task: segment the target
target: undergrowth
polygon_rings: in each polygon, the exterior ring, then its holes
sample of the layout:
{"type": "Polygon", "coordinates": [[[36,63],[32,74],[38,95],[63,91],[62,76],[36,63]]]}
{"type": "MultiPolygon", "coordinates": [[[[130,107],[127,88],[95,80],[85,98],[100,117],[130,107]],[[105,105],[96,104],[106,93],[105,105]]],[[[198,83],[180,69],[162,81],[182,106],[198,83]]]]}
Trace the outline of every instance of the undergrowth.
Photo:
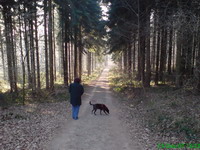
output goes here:
{"type": "MultiPolygon", "coordinates": [[[[9,90],[9,84],[5,81],[0,81],[0,107],[2,107],[4,109],[12,105],[20,105],[32,103],[50,103],[64,101],[69,100],[69,96],[68,87],[66,87],[63,83],[63,78],[59,75],[58,75],[54,85],[54,89],[53,91],[45,89],[45,82],[43,79],[44,75],[42,73],[41,78],[41,89],[37,90],[34,93],[31,89],[25,88],[24,92],[22,89],[22,85],[19,85],[18,88],[18,92],[16,93],[10,93],[9,90]]],[[[89,76],[88,75],[84,73],[82,77],[82,84],[88,84],[89,82],[98,78],[102,71],[100,68],[96,70],[89,76]]]]}
{"type": "Polygon", "coordinates": [[[150,88],[145,89],[142,87],[140,82],[131,80],[125,74],[120,74],[117,69],[113,69],[109,77],[110,81],[110,85],[113,91],[115,91],[120,96],[122,100],[128,101],[128,105],[130,105],[137,109],[139,114],[144,115],[140,117],[144,119],[144,126],[148,127],[153,133],[156,133],[164,137],[177,137],[180,141],[189,142],[196,142],[200,141],[200,96],[192,93],[194,92],[189,91],[184,88],[178,89],[171,85],[153,86],[150,88]]]}
{"type": "Polygon", "coordinates": [[[97,69],[90,75],[87,74],[87,72],[83,72],[82,79],[82,84],[88,84],[93,80],[97,79],[101,74],[103,70],[101,69],[103,68],[99,68],[97,69]]]}

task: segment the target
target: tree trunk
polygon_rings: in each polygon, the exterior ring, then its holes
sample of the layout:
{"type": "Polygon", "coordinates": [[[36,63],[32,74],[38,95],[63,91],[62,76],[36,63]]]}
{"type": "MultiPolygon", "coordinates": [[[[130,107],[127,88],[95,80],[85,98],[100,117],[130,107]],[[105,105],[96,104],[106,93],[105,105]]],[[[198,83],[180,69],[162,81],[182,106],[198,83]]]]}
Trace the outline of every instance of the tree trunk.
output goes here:
{"type": "MultiPolygon", "coordinates": [[[[199,36],[199,38],[198,38],[199,40],[198,40],[198,52],[197,52],[197,60],[196,61],[197,64],[196,64],[197,65],[197,70],[196,71],[197,72],[197,79],[198,79],[197,88],[200,93],[200,30],[199,30],[199,33],[198,33],[199,34],[198,36],[199,36]]],[[[200,29],[200,28],[199,28],[200,29]]]]}
{"type": "Polygon", "coordinates": [[[156,33],[157,29],[156,31],[157,27],[157,17],[155,12],[154,16],[153,29],[153,35],[152,50],[151,65],[152,63],[151,67],[152,65],[152,71],[155,72],[156,57],[156,35],[157,31],[156,33]]]}
{"type": "Polygon", "coordinates": [[[92,74],[94,70],[94,66],[93,62],[94,62],[93,52],[91,52],[91,72],[92,74]]]}
{"type": "Polygon", "coordinates": [[[49,7],[48,11],[49,10],[48,14],[49,12],[48,16],[49,15],[48,29],[49,45],[49,67],[50,69],[49,68],[50,76],[50,88],[52,92],[54,89],[54,74],[53,69],[54,65],[53,61],[54,63],[53,58],[53,49],[52,34],[52,0],[49,0],[49,4],[48,9],[49,7]]]}
{"type": "Polygon", "coordinates": [[[17,47],[16,42],[17,44],[16,40],[17,42],[17,36],[15,30],[16,29],[12,27],[14,26],[14,27],[16,26],[15,21],[12,17],[10,17],[11,21],[9,22],[13,22],[9,25],[11,25],[11,39],[13,50],[13,63],[14,75],[14,79],[16,91],[18,90],[17,87],[18,72],[17,57],[17,47]]]}
{"type": "Polygon", "coordinates": [[[13,20],[11,14],[12,16],[12,13],[7,15],[10,17],[8,17],[9,21],[10,29],[10,36],[11,40],[10,38],[11,44],[10,42],[11,46],[12,51],[11,49],[12,55],[11,53],[12,57],[12,61],[13,77],[13,82],[14,92],[16,93],[18,92],[17,83],[17,61],[16,54],[16,50],[14,46],[14,33],[13,24],[13,20]]]}
{"type": "Polygon", "coordinates": [[[5,29],[6,43],[7,58],[8,70],[8,75],[10,83],[10,91],[11,93],[16,92],[18,91],[15,91],[16,89],[15,85],[16,86],[14,74],[15,69],[13,65],[14,65],[13,62],[13,51],[14,51],[12,43],[12,30],[11,23],[12,25],[12,20],[10,14],[11,16],[11,8],[8,6],[3,6],[3,13],[5,29]]]}
{"type": "Polygon", "coordinates": [[[82,42],[82,29],[80,24],[79,29],[79,76],[81,79],[82,73],[82,53],[83,49],[82,42]]]}
{"type": "Polygon", "coordinates": [[[137,68],[138,69],[137,80],[139,80],[140,82],[141,78],[141,60],[140,51],[141,47],[140,49],[141,46],[140,44],[141,34],[141,28],[140,30],[141,27],[140,26],[141,22],[140,24],[141,16],[140,6],[141,8],[140,3],[140,1],[139,0],[137,1],[138,13],[138,19],[137,17],[138,21],[138,31],[137,29],[138,33],[138,47],[137,51],[138,53],[137,57],[138,61],[137,68]]]}
{"type": "Polygon", "coordinates": [[[123,64],[122,66],[123,62],[123,53],[118,54],[120,55],[119,58],[119,69],[122,70],[123,70],[123,66],[122,68],[123,64]]]}
{"type": "Polygon", "coordinates": [[[64,60],[64,68],[65,66],[64,71],[64,82],[67,87],[68,85],[68,79],[69,81],[68,76],[68,54],[69,56],[68,51],[68,43],[69,45],[68,40],[68,35],[69,37],[68,32],[68,21],[66,21],[65,26],[65,45],[64,60]]]}
{"type": "Polygon", "coordinates": [[[169,40],[169,47],[168,60],[168,74],[171,74],[171,69],[172,65],[171,61],[172,63],[172,44],[173,34],[173,30],[170,26],[169,40]]]}
{"type": "MultiPolygon", "coordinates": [[[[140,38],[139,36],[140,40],[140,52],[139,56],[140,54],[139,58],[140,56],[140,62],[141,72],[140,75],[141,73],[141,78],[143,86],[145,86],[145,44],[146,46],[145,41],[146,38],[144,32],[145,28],[141,26],[140,29],[141,30],[140,33],[140,38]]],[[[144,24],[146,24],[145,21],[144,24]]]]}
{"type": "Polygon", "coordinates": [[[77,66],[78,57],[77,52],[78,54],[77,50],[78,46],[77,48],[77,27],[75,27],[74,30],[74,78],[78,77],[78,72],[77,67],[78,65],[77,66]]]}
{"type": "Polygon", "coordinates": [[[186,43],[185,47],[186,45],[186,55],[187,53],[186,58],[186,68],[185,72],[188,78],[191,78],[192,72],[192,53],[193,41],[193,37],[191,31],[190,33],[190,29],[188,29],[187,34],[186,38],[187,37],[185,44],[186,43]]]}
{"type": "Polygon", "coordinates": [[[134,37],[133,45],[133,49],[132,62],[132,71],[135,72],[136,68],[136,34],[135,33],[133,39],[134,37]]]}
{"type": "Polygon", "coordinates": [[[127,59],[128,61],[127,56],[127,50],[126,48],[123,52],[123,69],[125,74],[127,74],[127,69],[128,71],[127,67],[128,69],[127,59]]]}
{"type": "Polygon", "coordinates": [[[184,64],[182,64],[181,51],[181,46],[182,48],[181,44],[182,40],[181,42],[181,37],[182,37],[181,33],[178,33],[181,31],[177,31],[177,45],[176,60],[176,87],[178,87],[178,88],[182,86],[183,83],[182,78],[182,67],[180,67],[184,64]]]}
{"type": "MultiPolygon", "coordinates": [[[[33,20],[33,15],[32,13],[30,19],[29,17],[29,22],[30,36],[29,35],[30,39],[30,46],[31,62],[31,69],[32,81],[32,85],[31,83],[32,87],[32,92],[35,93],[36,91],[36,77],[35,62],[35,52],[34,39],[34,35],[33,20]]],[[[32,11],[33,11],[32,5],[30,5],[28,10],[33,13],[32,11]]]]}
{"type": "Polygon", "coordinates": [[[47,32],[47,0],[44,0],[43,4],[44,2],[44,31],[45,45],[45,65],[46,79],[46,89],[49,89],[49,62],[48,64],[49,60],[48,62],[49,58],[48,50],[48,46],[47,35],[48,37],[47,32]]]}
{"type": "MultiPolygon", "coordinates": [[[[22,101],[24,106],[25,104],[25,84],[26,81],[25,78],[26,80],[25,76],[26,78],[25,73],[26,73],[25,70],[24,56],[23,52],[22,39],[22,32],[21,28],[22,28],[21,22],[20,18],[21,20],[20,16],[18,17],[19,23],[19,30],[20,44],[21,59],[22,63],[22,77],[23,75],[22,80],[22,101]]],[[[20,6],[19,8],[19,13],[20,11],[20,6]]]]}
{"type": "Polygon", "coordinates": [[[177,37],[175,36],[176,34],[175,30],[173,34],[174,39],[172,43],[172,55],[173,53],[172,57],[172,61],[173,65],[172,68],[173,72],[175,72],[175,68],[176,62],[175,63],[176,58],[175,60],[176,56],[175,51],[176,47],[175,49],[176,45],[175,47],[176,43],[177,39],[176,41],[177,37]]]}
{"type": "Polygon", "coordinates": [[[159,75],[160,77],[160,81],[164,81],[164,77],[163,77],[166,67],[166,55],[167,41],[167,32],[166,28],[162,27],[161,32],[161,38],[162,36],[161,41],[161,49],[160,64],[160,71],[159,75]]]}
{"type": "Polygon", "coordinates": [[[69,53],[68,56],[69,68],[69,72],[68,70],[69,74],[69,83],[72,83],[71,70],[71,44],[69,40],[68,48],[69,52],[68,50],[69,53]]]}
{"type": "MultiPolygon", "coordinates": [[[[72,81],[75,77],[74,76],[74,44],[72,40],[71,41],[71,75],[72,81]]],[[[71,39],[73,39],[73,29],[71,29],[71,33],[70,36],[71,34],[71,39]]]]}
{"type": "Polygon", "coordinates": [[[131,79],[132,67],[132,58],[131,60],[132,56],[132,51],[131,53],[132,49],[131,44],[131,38],[128,44],[127,56],[128,54],[127,58],[128,56],[128,68],[127,66],[128,71],[128,75],[131,79]]]}
{"type": "Polygon", "coordinates": [[[159,77],[159,66],[160,52],[160,30],[158,27],[158,31],[156,32],[158,32],[157,39],[157,45],[156,58],[156,68],[155,81],[155,85],[158,85],[159,77]]]}
{"type": "Polygon", "coordinates": [[[87,59],[87,64],[88,76],[92,75],[91,74],[91,52],[88,52],[88,53],[87,57],[88,55],[87,59]]]}
{"type": "Polygon", "coordinates": [[[54,27],[55,22],[54,19],[55,21],[54,9],[55,11],[55,6],[53,5],[52,20],[53,20],[52,23],[52,28],[53,32],[52,30],[53,34],[53,38],[52,36],[53,42],[53,58],[54,68],[53,66],[54,74],[54,80],[56,81],[57,80],[56,71],[57,70],[56,67],[56,44],[55,40],[56,42],[55,35],[55,25],[54,27]]]}
{"type": "Polygon", "coordinates": [[[6,80],[6,74],[5,61],[4,54],[3,41],[3,37],[2,39],[3,35],[2,37],[2,31],[0,26],[0,47],[2,59],[3,71],[3,79],[6,80]]]}
{"type": "Polygon", "coordinates": [[[39,53],[38,38],[38,33],[37,18],[37,9],[36,4],[37,6],[37,0],[35,0],[35,38],[36,48],[35,46],[36,50],[36,54],[37,68],[37,88],[40,89],[41,89],[40,76],[40,64],[39,53]]]}
{"type": "Polygon", "coordinates": [[[145,83],[145,87],[150,87],[151,75],[151,66],[150,62],[151,64],[150,59],[150,11],[147,10],[147,20],[146,25],[147,31],[146,42],[147,40],[146,45],[146,74],[145,83]]]}
{"type": "Polygon", "coordinates": [[[197,71],[196,69],[197,75],[197,80],[198,78],[197,85],[197,89],[199,93],[200,91],[200,16],[198,16],[198,30],[197,35],[198,39],[197,37],[198,41],[197,46],[197,56],[196,65],[197,71]]]}
{"type": "Polygon", "coordinates": [[[196,50],[198,47],[198,41],[197,43],[198,39],[198,33],[194,33],[193,36],[193,40],[192,53],[192,67],[191,65],[192,69],[192,75],[194,75],[194,71],[196,58],[197,54],[196,56],[197,50],[196,50]]]}

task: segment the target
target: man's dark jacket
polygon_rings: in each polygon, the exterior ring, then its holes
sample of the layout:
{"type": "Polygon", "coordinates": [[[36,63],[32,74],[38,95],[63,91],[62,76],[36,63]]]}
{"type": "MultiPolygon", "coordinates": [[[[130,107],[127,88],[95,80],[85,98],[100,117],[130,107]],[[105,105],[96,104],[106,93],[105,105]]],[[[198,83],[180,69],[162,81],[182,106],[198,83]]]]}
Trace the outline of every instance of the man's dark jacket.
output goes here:
{"type": "Polygon", "coordinates": [[[83,86],[81,84],[77,83],[73,83],[69,85],[71,86],[69,88],[70,98],[70,104],[72,104],[74,106],[81,105],[81,97],[84,92],[83,86]]]}

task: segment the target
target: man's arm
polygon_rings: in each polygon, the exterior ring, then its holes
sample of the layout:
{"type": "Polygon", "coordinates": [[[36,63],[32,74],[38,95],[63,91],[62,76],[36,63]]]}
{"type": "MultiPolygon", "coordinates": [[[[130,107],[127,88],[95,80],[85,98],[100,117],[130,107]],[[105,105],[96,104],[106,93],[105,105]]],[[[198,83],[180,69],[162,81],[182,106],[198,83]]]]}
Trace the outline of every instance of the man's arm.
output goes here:
{"type": "Polygon", "coordinates": [[[82,85],[81,88],[81,96],[84,92],[84,89],[82,85]]]}

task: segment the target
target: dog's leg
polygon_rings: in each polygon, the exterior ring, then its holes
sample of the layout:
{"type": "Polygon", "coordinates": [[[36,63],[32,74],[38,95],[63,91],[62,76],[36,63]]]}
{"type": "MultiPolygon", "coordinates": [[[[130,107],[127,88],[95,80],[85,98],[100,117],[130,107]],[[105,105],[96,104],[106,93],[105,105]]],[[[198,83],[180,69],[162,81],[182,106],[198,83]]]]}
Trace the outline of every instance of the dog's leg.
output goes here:
{"type": "Polygon", "coordinates": [[[106,115],[107,115],[106,111],[104,110],[103,110],[106,115]]]}
{"type": "Polygon", "coordinates": [[[104,109],[104,113],[107,115],[108,115],[106,111],[104,109]]]}
{"type": "Polygon", "coordinates": [[[101,114],[102,110],[100,110],[100,115],[103,115],[101,114]]]}
{"type": "Polygon", "coordinates": [[[94,113],[96,116],[96,110],[95,108],[94,113]]]}

